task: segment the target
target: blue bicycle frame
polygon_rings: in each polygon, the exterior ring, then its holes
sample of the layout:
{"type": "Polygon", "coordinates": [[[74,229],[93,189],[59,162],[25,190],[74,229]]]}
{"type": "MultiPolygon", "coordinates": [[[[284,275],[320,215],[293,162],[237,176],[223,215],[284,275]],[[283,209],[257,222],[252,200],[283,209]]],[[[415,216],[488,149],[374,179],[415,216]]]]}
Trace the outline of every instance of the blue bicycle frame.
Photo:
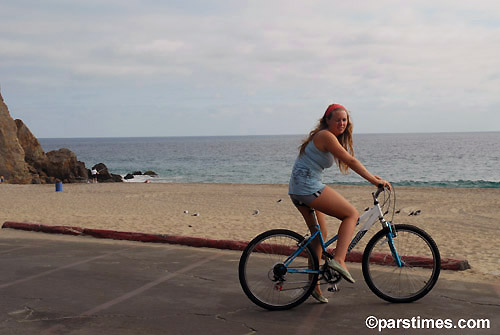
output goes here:
{"type": "MultiPolygon", "coordinates": [[[[387,239],[394,261],[399,268],[405,265],[399,256],[394,244],[393,238],[396,236],[390,223],[385,220],[377,198],[380,192],[380,190],[372,194],[374,199],[374,206],[362,214],[356,224],[357,227],[360,223],[364,223],[364,224],[360,231],[355,235],[348,248],[348,253],[353,249],[371,227],[378,221],[382,224],[382,229],[387,229],[387,239]]],[[[330,259],[334,256],[327,252],[327,247],[338,239],[338,235],[336,235],[326,242],[324,240],[320,230],[320,228],[315,215],[316,231],[309,237],[307,237],[298,245],[299,247],[294,253],[285,260],[284,265],[286,266],[289,273],[320,273],[320,270],[300,269],[289,268],[290,263],[297,257],[298,257],[311,241],[319,236],[320,241],[323,251],[330,259]]]]}

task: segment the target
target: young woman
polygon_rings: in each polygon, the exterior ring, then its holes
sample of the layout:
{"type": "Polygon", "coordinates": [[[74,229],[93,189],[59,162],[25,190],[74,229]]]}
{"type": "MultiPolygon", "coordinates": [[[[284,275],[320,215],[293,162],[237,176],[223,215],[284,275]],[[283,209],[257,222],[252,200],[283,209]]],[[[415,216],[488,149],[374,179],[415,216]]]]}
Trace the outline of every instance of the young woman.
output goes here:
{"type": "MultiPolygon", "coordinates": [[[[327,233],[325,215],[333,216],[342,221],[338,231],[338,237],[334,259],[329,261],[328,265],[340,273],[345,280],[355,283],[345,264],[347,251],[359,215],[356,209],[344,198],[331,188],[322,183],[323,170],[332,166],[335,160],[341,172],[347,174],[350,168],[375,186],[382,185],[390,189],[390,183],[370,173],[354,156],[352,144],[352,136],[353,126],[348,111],[344,106],[337,104],[332,104],[327,109],[316,128],[310,132],[309,136],[301,145],[299,154],[294,165],[289,185],[289,194],[293,202],[303,217],[312,234],[316,229],[316,223],[314,211],[322,234],[326,239],[327,233]]],[[[313,292],[312,296],[322,303],[329,302],[322,294],[319,283],[313,292]]],[[[312,245],[320,261],[323,253],[320,241],[316,239],[312,245]]]]}

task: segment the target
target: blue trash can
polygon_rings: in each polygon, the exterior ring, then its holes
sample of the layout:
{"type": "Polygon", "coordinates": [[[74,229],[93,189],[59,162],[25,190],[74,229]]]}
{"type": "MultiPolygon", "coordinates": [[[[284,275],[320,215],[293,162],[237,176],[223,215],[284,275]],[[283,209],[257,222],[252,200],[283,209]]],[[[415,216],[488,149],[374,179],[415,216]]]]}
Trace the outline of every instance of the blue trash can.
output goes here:
{"type": "Polygon", "coordinates": [[[62,183],[61,181],[57,181],[59,182],[56,182],[55,186],[55,190],[56,192],[60,192],[64,189],[62,187],[62,183]]]}

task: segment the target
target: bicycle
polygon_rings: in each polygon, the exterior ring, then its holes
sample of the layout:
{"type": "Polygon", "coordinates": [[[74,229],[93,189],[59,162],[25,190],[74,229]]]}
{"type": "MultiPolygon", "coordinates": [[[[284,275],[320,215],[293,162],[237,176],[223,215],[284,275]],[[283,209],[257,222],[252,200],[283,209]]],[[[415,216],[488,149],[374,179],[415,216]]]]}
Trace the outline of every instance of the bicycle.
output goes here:
{"type": "MultiPolygon", "coordinates": [[[[283,310],[292,308],[304,302],[310,295],[318,282],[318,278],[330,285],[329,291],[338,291],[337,283],[342,279],[339,273],[328,267],[326,260],[334,257],[327,247],[338,239],[337,235],[325,242],[317,223],[315,232],[310,236],[305,237],[293,231],[285,229],[274,229],[262,233],[249,242],[241,256],[239,264],[239,279],[243,290],[250,300],[259,306],[271,310],[283,310]],[[310,244],[315,238],[319,238],[322,246],[325,263],[321,266],[310,244]]],[[[438,280],[441,262],[439,250],[433,239],[423,230],[415,226],[406,224],[394,224],[390,221],[385,221],[384,216],[390,211],[382,212],[387,203],[390,209],[392,191],[387,191],[388,195],[381,206],[377,197],[382,193],[386,194],[386,190],[380,186],[373,194],[374,206],[365,210],[358,220],[357,225],[364,224],[351,241],[348,250],[348,262],[350,252],[378,220],[383,228],[369,240],[362,255],[362,270],[365,281],[370,289],[380,298],[393,303],[406,303],[416,301],[429,293],[438,280]]],[[[395,200],[392,212],[392,221],[395,211],[395,200]]]]}

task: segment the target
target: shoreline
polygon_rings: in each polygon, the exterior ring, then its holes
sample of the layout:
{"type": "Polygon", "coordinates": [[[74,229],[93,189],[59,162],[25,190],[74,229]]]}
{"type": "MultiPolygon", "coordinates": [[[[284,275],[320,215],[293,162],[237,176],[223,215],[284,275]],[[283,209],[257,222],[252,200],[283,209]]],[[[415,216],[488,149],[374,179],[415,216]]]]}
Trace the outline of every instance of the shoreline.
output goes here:
{"type": "MultiPolygon", "coordinates": [[[[500,181],[491,181],[479,180],[475,181],[469,180],[457,180],[455,181],[437,181],[421,182],[413,181],[391,182],[392,185],[398,188],[408,187],[411,188],[433,188],[456,189],[500,189],[500,181]]],[[[123,179],[128,174],[121,174],[124,183],[143,183],[147,180],[152,183],[165,184],[211,184],[234,185],[289,185],[284,183],[238,183],[216,182],[202,182],[198,181],[194,182],[186,182],[169,180],[168,177],[141,175],[134,176],[134,179],[123,179]]],[[[373,187],[367,182],[341,182],[339,183],[326,183],[326,185],[334,187],[339,186],[343,187],[348,186],[373,187]]]]}
{"type": "MultiPolygon", "coordinates": [[[[248,241],[265,230],[276,228],[285,228],[294,230],[303,235],[307,233],[306,227],[287,195],[288,186],[284,184],[229,184],[207,183],[128,183],[64,184],[62,192],[55,192],[54,185],[24,185],[0,184],[0,196],[1,202],[0,225],[7,221],[24,222],[54,226],[77,226],[85,228],[197,237],[226,240],[248,241]],[[253,214],[258,209],[259,215],[253,214]]],[[[396,209],[402,211],[393,218],[395,223],[413,224],[427,231],[437,243],[443,258],[467,259],[472,269],[459,272],[472,280],[499,280],[498,260],[500,253],[496,247],[500,242],[498,234],[500,211],[500,189],[417,187],[395,187],[397,200],[396,209]],[[409,216],[410,211],[422,210],[419,216],[409,216]]],[[[371,194],[375,189],[370,186],[332,184],[333,188],[351,202],[360,213],[372,203],[371,194]]],[[[329,237],[338,230],[339,221],[333,218],[327,218],[329,237]]],[[[379,230],[375,225],[354,250],[362,251],[370,236],[379,230]]]]}

